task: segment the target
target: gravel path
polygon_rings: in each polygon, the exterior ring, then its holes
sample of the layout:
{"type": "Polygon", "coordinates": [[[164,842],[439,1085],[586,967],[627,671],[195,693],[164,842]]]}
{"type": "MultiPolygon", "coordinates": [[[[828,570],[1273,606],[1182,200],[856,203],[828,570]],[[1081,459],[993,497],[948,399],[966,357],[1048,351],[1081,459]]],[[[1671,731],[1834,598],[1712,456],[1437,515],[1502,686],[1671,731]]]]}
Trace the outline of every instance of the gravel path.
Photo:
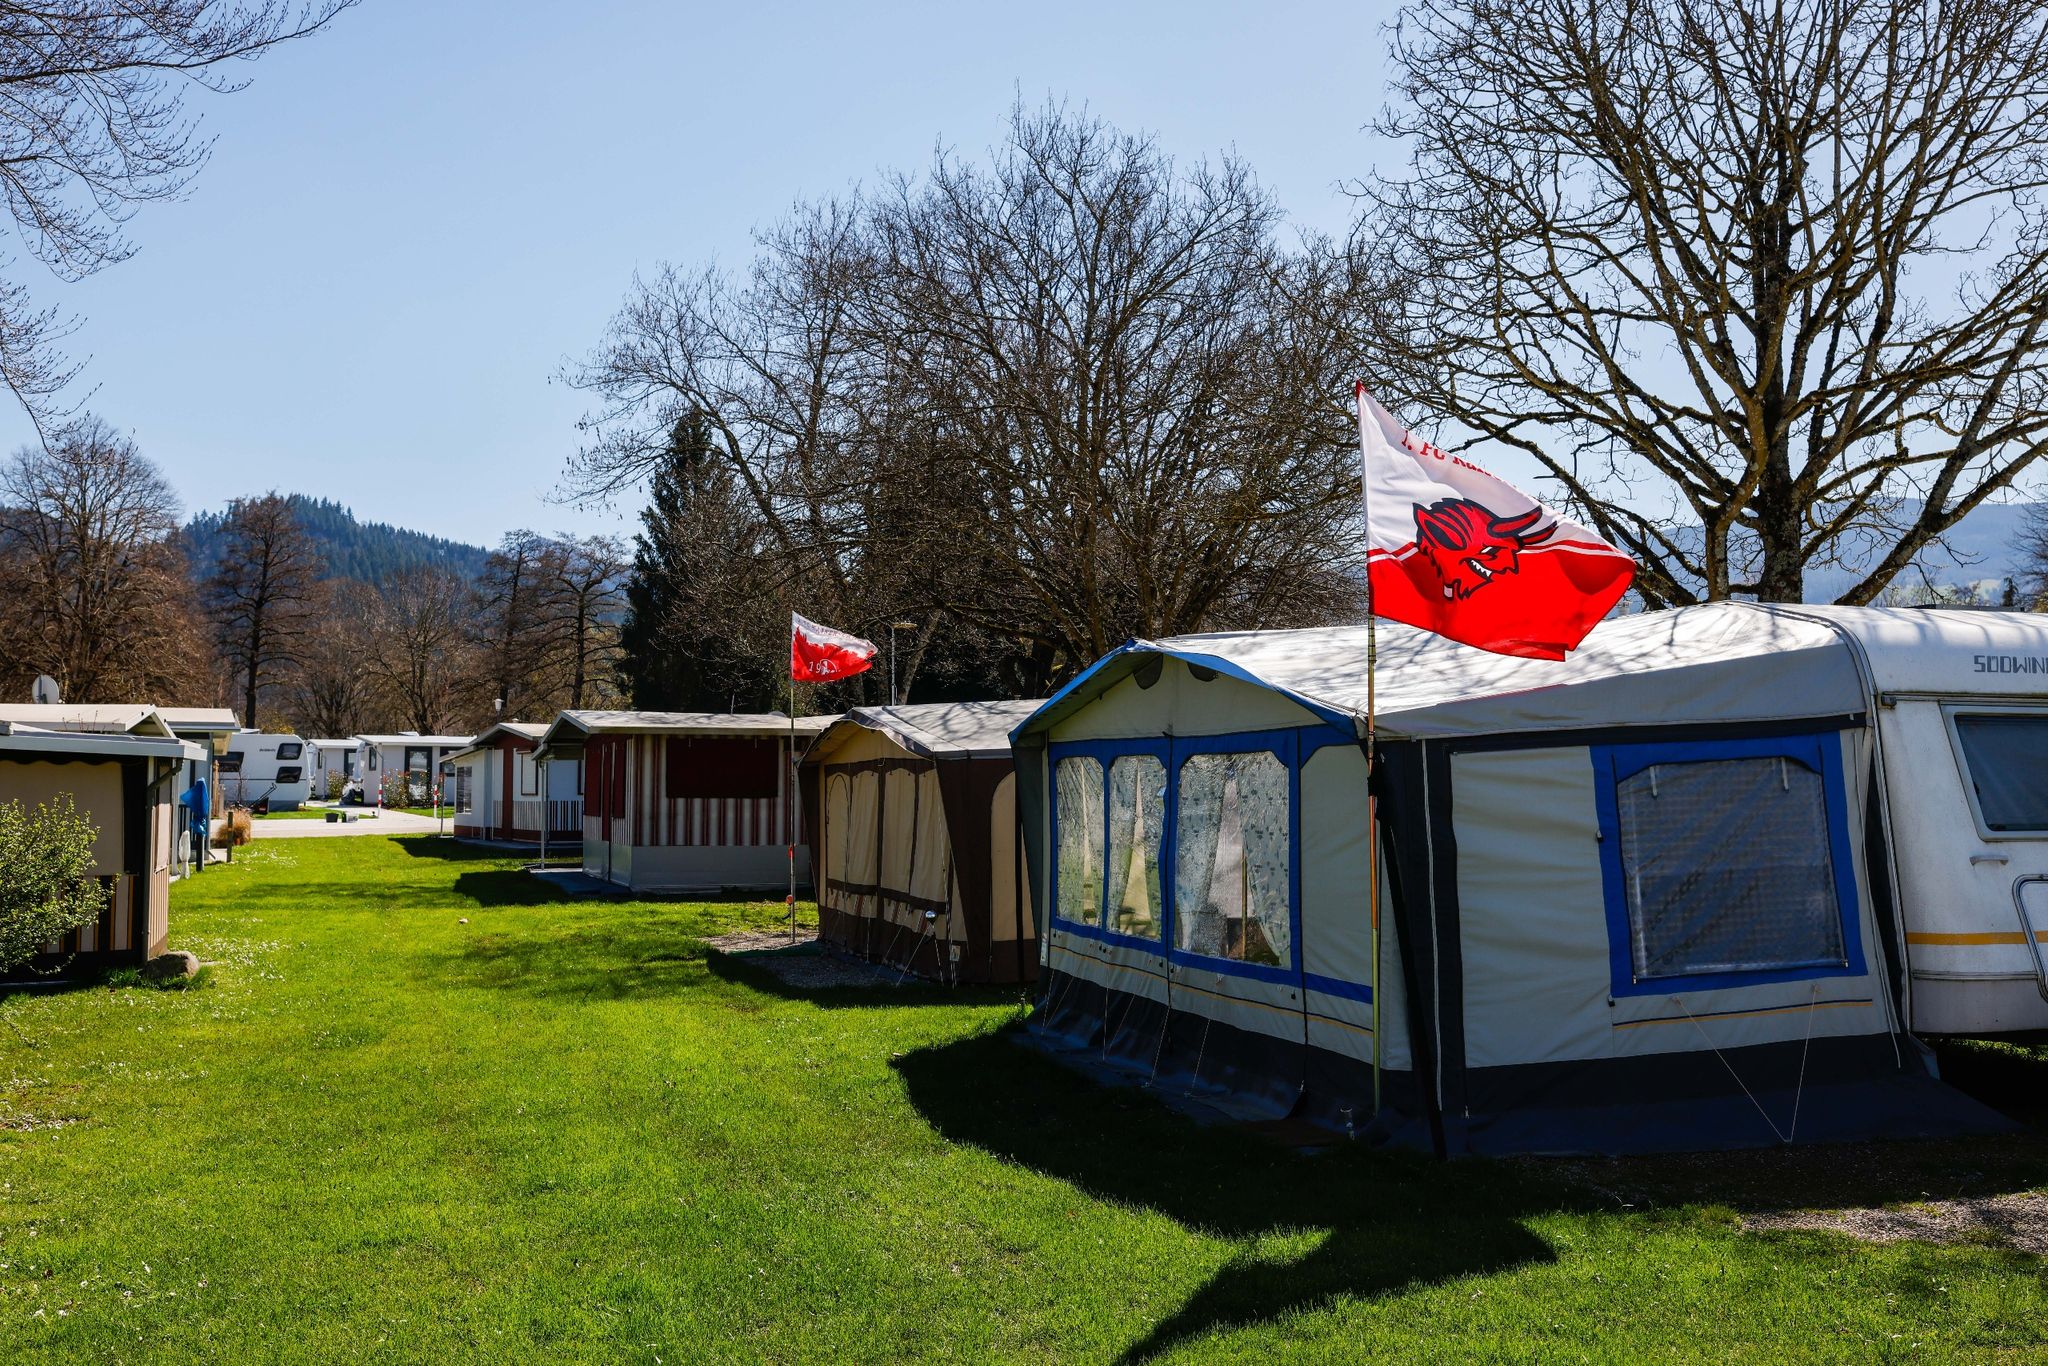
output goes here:
{"type": "Polygon", "coordinates": [[[365,817],[354,823],[302,819],[256,820],[252,821],[252,833],[256,839],[283,838],[307,838],[432,833],[452,827],[452,821],[438,822],[432,818],[394,810],[385,812],[373,818],[365,817]]]}

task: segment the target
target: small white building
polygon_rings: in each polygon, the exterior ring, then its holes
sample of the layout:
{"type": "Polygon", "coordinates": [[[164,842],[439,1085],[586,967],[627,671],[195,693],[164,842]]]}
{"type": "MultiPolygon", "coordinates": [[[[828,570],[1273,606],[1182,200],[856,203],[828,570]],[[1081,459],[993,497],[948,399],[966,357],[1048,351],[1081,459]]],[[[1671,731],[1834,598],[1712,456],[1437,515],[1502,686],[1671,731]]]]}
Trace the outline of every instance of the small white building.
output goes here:
{"type": "Polygon", "coordinates": [[[422,735],[412,731],[393,734],[355,736],[355,768],[354,789],[366,805],[404,805],[426,805],[439,787],[444,804],[454,796],[451,758],[472,744],[473,736],[447,735],[422,735]]]}
{"type": "Polygon", "coordinates": [[[356,775],[357,741],[352,738],[308,738],[306,742],[311,760],[311,779],[314,798],[323,800],[340,796],[339,791],[332,791],[334,778],[340,779],[340,788],[344,790],[352,783],[356,775]]]}
{"type": "Polygon", "coordinates": [[[501,722],[477,736],[473,745],[453,756],[454,833],[459,838],[541,843],[544,819],[548,844],[574,845],[582,841],[583,765],[579,759],[564,758],[548,764],[538,763],[534,753],[547,728],[539,723],[501,722]]]}

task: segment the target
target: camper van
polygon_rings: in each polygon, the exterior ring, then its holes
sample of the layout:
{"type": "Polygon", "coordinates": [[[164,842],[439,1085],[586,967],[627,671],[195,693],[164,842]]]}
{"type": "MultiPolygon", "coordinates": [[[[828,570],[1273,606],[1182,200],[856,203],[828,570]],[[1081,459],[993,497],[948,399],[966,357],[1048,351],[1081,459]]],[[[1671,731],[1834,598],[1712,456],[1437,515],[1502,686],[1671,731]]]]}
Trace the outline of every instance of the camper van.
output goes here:
{"type": "Polygon", "coordinates": [[[276,734],[244,729],[235,734],[217,764],[217,777],[221,800],[227,805],[278,811],[293,810],[311,798],[311,754],[305,741],[294,734],[276,734]]]}
{"type": "Polygon", "coordinates": [[[1977,1037],[2048,1030],[2048,969],[2041,941],[2048,936],[2048,614],[1931,609],[1896,611],[1804,607],[1778,610],[1830,623],[1851,643],[1864,676],[1883,780],[1890,848],[1902,908],[1911,1024],[1920,1033],[1977,1037]]]}

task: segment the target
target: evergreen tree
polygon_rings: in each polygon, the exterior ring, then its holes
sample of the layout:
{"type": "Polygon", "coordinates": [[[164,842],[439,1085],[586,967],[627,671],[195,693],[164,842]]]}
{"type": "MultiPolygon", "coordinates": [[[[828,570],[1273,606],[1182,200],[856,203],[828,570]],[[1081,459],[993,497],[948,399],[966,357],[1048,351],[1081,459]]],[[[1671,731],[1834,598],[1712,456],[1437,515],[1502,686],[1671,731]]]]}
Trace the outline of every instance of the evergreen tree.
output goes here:
{"type": "Polygon", "coordinates": [[[759,575],[758,526],[737,494],[731,473],[718,462],[705,415],[693,412],[675,423],[635,539],[632,572],[626,587],[627,613],[620,637],[617,671],[635,707],[651,710],[748,710],[764,708],[775,702],[780,661],[767,647],[781,599],[759,575]]]}

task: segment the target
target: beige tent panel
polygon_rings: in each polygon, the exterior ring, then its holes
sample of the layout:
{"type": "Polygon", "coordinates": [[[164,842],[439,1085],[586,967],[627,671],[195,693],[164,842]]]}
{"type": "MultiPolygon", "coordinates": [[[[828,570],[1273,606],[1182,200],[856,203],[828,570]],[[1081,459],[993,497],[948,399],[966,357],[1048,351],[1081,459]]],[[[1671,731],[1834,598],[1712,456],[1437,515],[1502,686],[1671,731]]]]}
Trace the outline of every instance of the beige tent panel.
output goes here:
{"type": "Polygon", "coordinates": [[[992,942],[1006,942],[1020,938],[1018,874],[1018,836],[1016,812],[1016,778],[1014,772],[1004,775],[997,785],[991,807],[991,895],[990,934],[992,942]]]}
{"type": "Polygon", "coordinates": [[[906,889],[912,897],[933,901],[948,899],[951,881],[951,854],[939,779],[936,769],[928,769],[917,775],[913,865],[906,889]]]}
{"type": "Polygon", "coordinates": [[[917,818],[918,784],[910,772],[898,769],[883,774],[882,805],[882,834],[879,885],[886,890],[901,891],[909,888],[911,870],[912,842],[917,818]]]}

